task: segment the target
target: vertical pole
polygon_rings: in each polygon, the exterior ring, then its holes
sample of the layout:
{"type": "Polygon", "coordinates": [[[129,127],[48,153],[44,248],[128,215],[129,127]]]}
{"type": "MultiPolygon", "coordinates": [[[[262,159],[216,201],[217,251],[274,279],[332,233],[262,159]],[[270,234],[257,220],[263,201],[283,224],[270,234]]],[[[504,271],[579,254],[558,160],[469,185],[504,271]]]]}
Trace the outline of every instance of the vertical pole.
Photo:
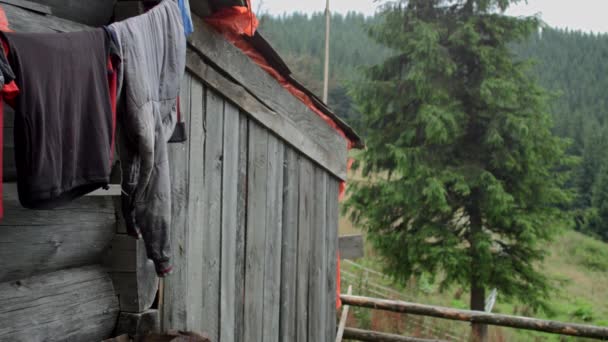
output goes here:
{"type": "Polygon", "coordinates": [[[329,71],[329,60],[330,38],[330,17],[331,17],[329,5],[329,0],[326,0],[326,6],[325,13],[326,21],[325,44],[325,50],[324,73],[323,99],[326,104],[328,101],[328,93],[329,71]]]}

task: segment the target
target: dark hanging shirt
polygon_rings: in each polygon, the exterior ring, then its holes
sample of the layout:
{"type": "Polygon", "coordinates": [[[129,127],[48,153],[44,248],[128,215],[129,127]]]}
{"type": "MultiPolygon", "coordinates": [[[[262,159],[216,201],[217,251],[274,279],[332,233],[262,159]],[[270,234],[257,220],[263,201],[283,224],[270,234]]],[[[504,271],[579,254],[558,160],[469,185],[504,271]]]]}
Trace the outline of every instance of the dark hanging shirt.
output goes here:
{"type": "Polygon", "coordinates": [[[19,200],[24,207],[39,209],[56,207],[108,184],[110,176],[115,116],[112,109],[108,69],[111,41],[103,28],[88,31],[65,33],[2,33],[9,44],[9,58],[20,92],[15,101],[15,119],[14,132],[19,200]]]}

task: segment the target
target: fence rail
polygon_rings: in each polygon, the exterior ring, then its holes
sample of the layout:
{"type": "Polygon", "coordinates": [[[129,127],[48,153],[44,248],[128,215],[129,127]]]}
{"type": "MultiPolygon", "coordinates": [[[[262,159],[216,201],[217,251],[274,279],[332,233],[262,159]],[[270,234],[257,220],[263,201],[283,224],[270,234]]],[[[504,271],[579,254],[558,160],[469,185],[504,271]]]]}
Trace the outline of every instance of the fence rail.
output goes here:
{"type": "Polygon", "coordinates": [[[464,310],[405,302],[404,301],[386,300],[367,297],[347,295],[341,295],[342,304],[358,307],[362,307],[393,312],[435,317],[444,319],[491,325],[508,327],[571,336],[592,338],[605,340],[608,339],[608,327],[603,327],[571,323],[567,323],[516,316],[487,313],[479,311],[464,310]]]}

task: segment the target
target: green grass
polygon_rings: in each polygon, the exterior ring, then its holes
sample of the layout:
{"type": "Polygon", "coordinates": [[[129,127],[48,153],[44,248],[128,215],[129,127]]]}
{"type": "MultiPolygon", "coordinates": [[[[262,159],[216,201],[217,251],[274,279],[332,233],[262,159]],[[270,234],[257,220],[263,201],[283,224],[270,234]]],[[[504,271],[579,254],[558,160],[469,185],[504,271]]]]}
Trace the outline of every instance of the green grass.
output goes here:
{"type": "MultiPolygon", "coordinates": [[[[549,254],[541,268],[552,279],[556,289],[552,296],[549,312],[535,312],[524,303],[502,303],[499,291],[494,312],[563,321],[604,326],[608,326],[608,245],[594,239],[573,231],[567,231],[548,246],[549,254]]],[[[425,278],[410,282],[407,286],[392,283],[390,279],[359,272],[343,263],[343,270],[357,274],[356,280],[351,283],[343,277],[343,293],[349,284],[354,285],[353,293],[374,296],[366,282],[372,282],[394,289],[406,299],[420,303],[439,305],[465,309],[468,305],[468,296],[465,290],[455,288],[441,293],[435,285],[425,278]]],[[[429,331],[414,324],[417,318],[410,316],[404,319],[399,316],[373,313],[366,309],[357,309],[352,316],[352,322],[355,326],[360,323],[362,328],[372,329],[423,337],[445,337],[436,335],[445,332],[465,339],[469,330],[468,324],[428,318],[424,319],[423,326],[433,326],[433,331],[429,331]]],[[[491,328],[491,335],[493,341],[583,341],[585,340],[505,328],[491,328]]],[[[382,260],[367,246],[366,257],[356,261],[367,267],[378,271],[382,271],[382,260]]]]}

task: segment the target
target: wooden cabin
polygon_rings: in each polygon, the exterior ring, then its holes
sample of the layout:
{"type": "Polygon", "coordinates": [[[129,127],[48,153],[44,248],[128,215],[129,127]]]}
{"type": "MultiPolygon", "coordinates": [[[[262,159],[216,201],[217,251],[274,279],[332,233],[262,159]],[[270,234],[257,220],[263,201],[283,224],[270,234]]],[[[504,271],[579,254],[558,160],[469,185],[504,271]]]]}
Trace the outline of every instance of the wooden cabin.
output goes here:
{"type": "MultiPolygon", "coordinates": [[[[28,210],[21,207],[16,194],[12,126],[13,116],[8,106],[4,113],[4,219],[0,221],[0,341],[99,341],[121,334],[140,335],[150,331],[178,329],[206,333],[212,341],[334,341],[336,326],[336,268],[339,183],[346,178],[347,141],[322,119],[201,19],[219,8],[241,2],[237,0],[190,0],[196,32],[189,39],[186,74],[181,86],[181,109],[188,136],[187,142],[170,144],[173,200],[172,252],[176,271],[160,283],[141,243],[126,235],[119,210],[119,184],[106,191],[98,191],[55,210],[28,210]]],[[[87,0],[0,0],[12,30],[30,32],[66,32],[109,23],[112,18],[137,14],[137,1],[87,0]]],[[[292,79],[289,70],[259,33],[250,40],[269,62],[287,78],[292,79]]],[[[355,141],[361,142],[354,132],[313,96],[314,103],[355,141]]],[[[303,92],[307,90],[292,80],[303,92]]]]}

